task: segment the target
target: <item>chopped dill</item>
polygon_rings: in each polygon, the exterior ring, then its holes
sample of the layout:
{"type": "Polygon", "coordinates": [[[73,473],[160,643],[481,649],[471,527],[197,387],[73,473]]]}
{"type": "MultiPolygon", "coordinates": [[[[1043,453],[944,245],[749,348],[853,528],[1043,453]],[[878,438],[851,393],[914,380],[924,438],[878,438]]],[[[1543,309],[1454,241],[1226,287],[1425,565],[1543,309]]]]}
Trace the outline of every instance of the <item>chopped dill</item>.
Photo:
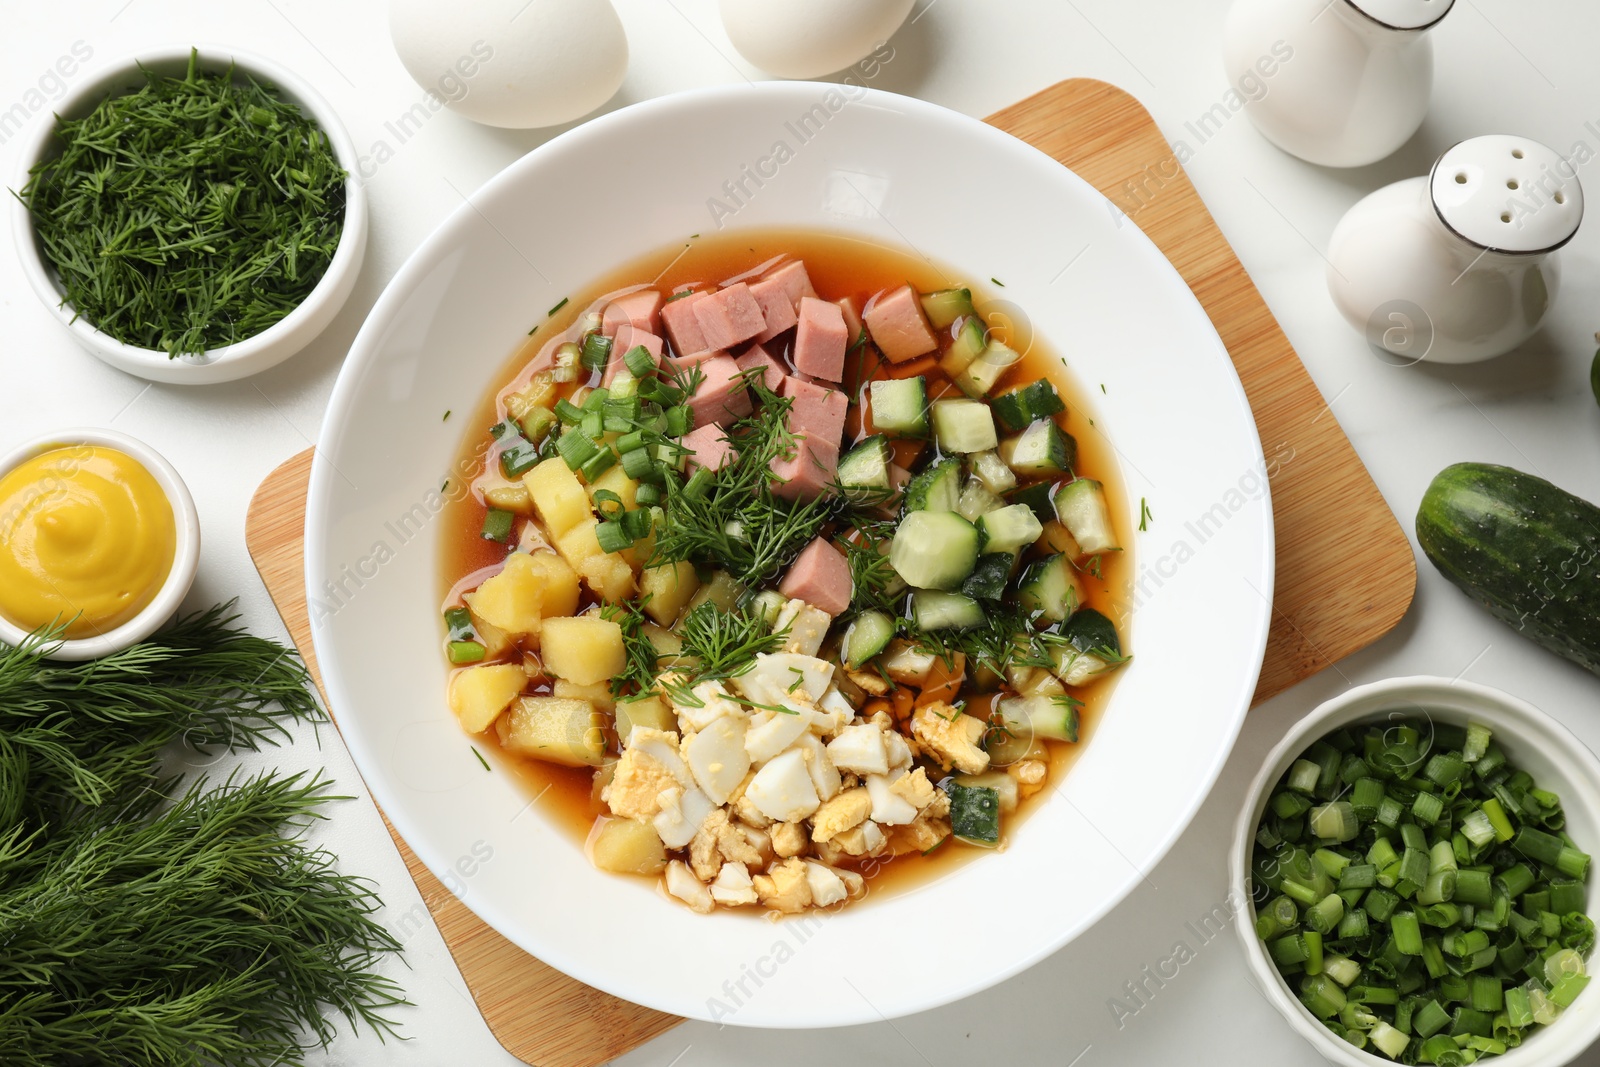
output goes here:
{"type": "Polygon", "coordinates": [[[486,772],[492,772],[492,769],[478,749],[474,746],[469,746],[473,753],[486,772]]]}
{"type": "Polygon", "coordinates": [[[441,421],[447,421],[450,417],[452,413],[453,409],[447,409],[443,415],[441,421]]]}
{"type": "Polygon", "coordinates": [[[1148,505],[1146,498],[1141,497],[1141,511],[1138,529],[1142,532],[1147,532],[1149,523],[1153,518],[1153,514],[1148,505]]]}
{"type": "Polygon", "coordinates": [[[602,618],[618,623],[622,632],[625,655],[624,669],[610,680],[610,689],[613,696],[621,697],[646,691],[654,684],[660,657],[655,645],[643,631],[647,618],[643,613],[644,601],[629,601],[622,604],[607,604],[602,609],[602,618]]]}
{"type": "Polygon", "coordinates": [[[547,312],[547,317],[552,316],[566,306],[570,302],[570,297],[564,297],[547,312]]]}

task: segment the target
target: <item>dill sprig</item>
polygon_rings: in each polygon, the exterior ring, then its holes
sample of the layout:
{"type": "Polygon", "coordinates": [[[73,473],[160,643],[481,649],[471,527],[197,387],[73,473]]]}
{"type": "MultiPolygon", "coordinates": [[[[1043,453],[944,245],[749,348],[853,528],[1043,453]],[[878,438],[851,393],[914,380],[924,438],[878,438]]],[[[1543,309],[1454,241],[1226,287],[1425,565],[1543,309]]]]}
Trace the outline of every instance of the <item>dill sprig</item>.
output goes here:
{"type": "Polygon", "coordinates": [[[325,132],[275,89],[234,73],[201,71],[193,51],[185,77],[169,77],[145,70],[146,83],[139,90],[110,97],[81,119],[58,121],[54,142],[60,152],[35,166],[19,197],[30,211],[44,254],[61,279],[65,304],[109,336],[128,344],[178,355],[230,345],[268,329],[298,307],[326,273],[343,231],[345,171],[340,167],[325,132]]]}
{"type": "Polygon", "coordinates": [[[611,694],[618,697],[644,692],[652,685],[656,676],[659,657],[655,644],[642,631],[648,620],[643,610],[646,600],[628,601],[621,604],[607,604],[602,610],[602,617],[617,622],[622,632],[625,655],[624,669],[609,682],[611,694]]]}
{"type": "Polygon", "coordinates": [[[240,630],[226,605],[186,618],[148,641],[96,662],[57,665],[43,659],[60,632],[45,631],[0,654],[0,984],[0,1043],[6,1063],[27,1067],[49,1064],[303,1065],[307,1035],[325,1046],[335,1034],[329,1011],[384,1035],[395,1033],[389,1010],[405,1002],[397,985],[374,970],[380,957],[400,946],[374,917],[380,904],[368,882],[339,872],[333,855],[310,845],[304,835],[332,796],[322,775],[235,774],[219,785],[197,780],[181,793],[162,769],[163,750],[173,743],[247,750],[287,737],[286,721],[319,719],[305,669],[292,650],[240,630]]]}
{"type": "Polygon", "coordinates": [[[824,495],[810,501],[791,502],[773,493],[771,468],[779,459],[792,458],[798,445],[787,419],[793,400],[775,395],[757,376],[749,380],[758,402],[756,413],[731,425],[727,433],[738,457],[714,473],[707,488],[667,479],[664,520],[657,523],[653,564],[686,561],[725,569],[747,586],[754,587],[773,579],[811,541],[843,504],[838,496],[824,495]]]}
{"type": "Polygon", "coordinates": [[[789,629],[772,630],[760,615],[740,605],[725,611],[712,602],[705,602],[694,608],[683,618],[676,631],[682,642],[683,667],[665,688],[676,704],[697,707],[704,703],[692,693],[692,688],[707,681],[723,681],[743,675],[751,669],[758,655],[778,650],[787,638],[789,629]]]}

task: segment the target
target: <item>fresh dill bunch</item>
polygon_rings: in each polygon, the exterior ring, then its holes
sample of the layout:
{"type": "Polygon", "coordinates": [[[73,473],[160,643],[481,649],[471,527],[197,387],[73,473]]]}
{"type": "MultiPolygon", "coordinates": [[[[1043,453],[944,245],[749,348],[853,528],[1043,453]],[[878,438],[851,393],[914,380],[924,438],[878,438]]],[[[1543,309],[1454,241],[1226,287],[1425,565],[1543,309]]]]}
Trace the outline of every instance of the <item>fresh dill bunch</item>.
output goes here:
{"type": "Polygon", "coordinates": [[[328,1009],[383,1035],[395,1033],[389,1010],[406,1002],[396,984],[376,972],[378,958],[400,946],[373,916],[380,905],[369,883],[336,870],[335,857],[306,843],[305,834],[331,796],[321,775],[234,775],[218,786],[200,780],[177,794],[177,779],[162,776],[162,751],[174,743],[247,750],[288,737],[286,722],[320,719],[304,667],[293,651],[236,627],[230,604],[187,617],[147,641],[99,661],[56,665],[44,659],[60,631],[38,632],[20,647],[0,651],[0,983],[0,1048],[7,1065],[163,1064],[184,1067],[302,1065],[307,1035],[324,1046],[335,1036],[328,1009]]]}
{"type": "MultiPolygon", "coordinates": [[[[337,872],[334,855],[305,843],[305,828],[329,799],[326,778],[269,773],[247,778],[234,775],[218,787],[199,781],[168,807],[130,820],[122,810],[86,809],[67,820],[40,854],[25,857],[26,878],[0,876],[0,1044],[11,1067],[71,1064],[161,1064],[167,1067],[303,1065],[307,1035],[325,1047],[336,1034],[325,1007],[384,1036],[396,1033],[389,1010],[406,1002],[397,984],[372,970],[380,957],[400,946],[374,916],[380,904],[367,882],[337,872]]],[[[0,872],[16,867],[15,836],[0,843],[0,872]]]]}
{"type": "Polygon", "coordinates": [[[131,788],[138,789],[158,775],[163,749],[179,739],[194,748],[257,749],[262,743],[289,738],[284,722],[321,720],[304,665],[293,650],[238,628],[231,602],[182,619],[150,640],[98,660],[60,665],[43,658],[58,633],[45,630],[18,647],[0,648],[0,827],[22,818],[31,823],[46,821],[74,805],[107,805],[131,788]]]}

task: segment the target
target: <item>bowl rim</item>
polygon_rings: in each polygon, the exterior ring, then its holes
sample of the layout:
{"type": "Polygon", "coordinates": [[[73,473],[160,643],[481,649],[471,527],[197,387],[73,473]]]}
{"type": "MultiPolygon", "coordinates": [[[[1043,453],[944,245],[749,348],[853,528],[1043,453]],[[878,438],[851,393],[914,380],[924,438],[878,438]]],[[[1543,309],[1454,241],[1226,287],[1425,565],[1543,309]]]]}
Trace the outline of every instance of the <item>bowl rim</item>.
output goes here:
{"type": "MultiPolygon", "coordinates": [[[[307,540],[306,577],[308,588],[321,588],[325,574],[319,552],[310,548],[326,523],[326,486],[339,476],[330,457],[346,433],[343,417],[361,387],[358,371],[371,360],[394,305],[430,266],[423,261],[462,220],[481,213],[475,203],[511,181],[529,161],[607,131],[614,125],[730,97],[748,98],[750,94],[816,93],[817,83],[774,80],[747,85],[706,87],[653,98],[590,120],[561,134],[503,169],[473,193],[473,203],[465,203],[441,220],[388,281],[353,344],[333,390],[313,464],[306,511],[307,540]]],[[[1080,916],[1081,924],[965,984],[952,984],[942,995],[907,1006],[864,1007],[849,1016],[752,1018],[743,1010],[724,1024],[754,1027],[812,1027],[854,1025],[934,1009],[979,992],[1027,970],[1088,929],[1126,899],[1140,881],[1136,870],[1120,889],[1080,916]]],[[[1263,493],[1259,518],[1264,544],[1259,571],[1251,575],[1261,594],[1256,647],[1223,743],[1203,772],[1203,783],[1190,804],[1151,848],[1151,865],[1167,855],[1192,822],[1218,780],[1241,731],[1260,672],[1269,635],[1270,603],[1275,578],[1274,523],[1269,490],[1263,493]]],[[[1095,197],[1101,196],[1081,175],[1028,144],[975,118],[923,100],[865,87],[863,99],[880,101],[883,110],[913,110],[960,122],[1050,162],[1095,197]]],[[[1216,350],[1228,375],[1226,386],[1248,413],[1248,399],[1221,338],[1196,300],[1193,308],[1205,326],[1196,343],[1216,350]]],[[[588,959],[538,952],[542,959],[578,980],[625,998],[588,959]]],[[[450,858],[436,851],[424,835],[410,835],[405,805],[388,805],[398,827],[430,871],[448,871],[450,858]]],[[[534,952],[514,921],[492,902],[479,898],[466,903],[485,923],[526,950],[534,952]]],[[[1153,270],[1165,273],[1193,300],[1178,270],[1142,231],[1134,229],[1153,270]]],[[[347,684],[338,667],[326,668],[330,702],[337,703],[347,684]]],[[[390,776],[376,773],[367,783],[380,802],[393,798],[390,776]]],[[[691,1004],[649,1005],[698,1019],[722,1022],[691,1004]]],[[[1257,457],[1264,456],[1255,420],[1247,417],[1245,430],[1257,457]]],[[[313,620],[312,643],[326,646],[328,637],[313,620]]],[[[337,663],[328,649],[324,663],[337,663]]]]}
{"type": "MultiPolygon", "coordinates": [[[[1339,1038],[1303,1006],[1273,965],[1255,932],[1249,863],[1259,819],[1272,786],[1291,762],[1313,741],[1344,725],[1380,719],[1410,701],[1428,710],[1484,719],[1497,734],[1503,729],[1519,745],[1526,745],[1566,764],[1575,777],[1585,779],[1593,792],[1600,793],[1600,758],[1559,720],[1525,700],[1492,686],[1440,676],[1412,675],[1382,680],[1352,688],[1322,703],[1300,719],[1268,753],[1245,794],[1245,802],[1236,821],[1229,851],[1230,896],[1242,915],[1234,925],[1251,982],[1288,1023],[1326,1059],[1343,1067],[1377,1067],[1398,1062],[1356,1047],[1339,1038]],[[1449,704],[1429,708],[1429,700],[1449,704]]],[[[1562,1026],[1562,1019],[1539,1029],[1526,1044],[1494,1057],[1493,1062],[1513,1067],[1559,1067],[1577,1057],[1600,1036],[1599,1011],[1588,1020],[1585,1030],[1562,1026]]]]}
{"type": "Polygon", "coordinates": [[[20,151],[14,189],[25,188],[32,168],[49,154],[59,116],[82,114],[120,87],[130,86],[141,68],[171,67],[188,61],[191,50],[198,53],[201,69],[217,70],[230,63],[239,71],[273,86],[304,110],[321,129],[345,172],[345,215],[338,246],[322,278],[301,303],[271,327],[243,340],[193,356],[169,357],[166,353],[124,343],[103,332],[65,303],[65,296],[40,249],[29,210],[19,196],[9,196],[14,244],[25,276],[40,301],[81,346],[111,365],[142,377],[185,384],[231,380],[269,368],[297,353],[312,337],[300,337],[311,320],[332,318],[348,297],[363,260],[369,221],[365,185],[358,177],[359,153],[332,104],[299,75],[270,59],[248,51],[220,45],[152,46],[112,58],[99,72],[71,87],[55,106],[50,121],[35,123],[20,151]]]}
{"type": "MultiPolygon", "coordinates": [[[[53,450],[81,445],[98,445],[124,452],[142,465],[161,486],[173,511],[175,530],[174,558],[167,577],[149,604],[128,621],[108,632],[91,637],[64,640],[48,645],[47,658],[62,661],[80,661],[102,657],[145,640],[174,615],[191,588],[198,570],[201,532],[197,509],[185,482],[170,461],[143,441],[118,431],[89,427],[75,427],[37,436],[0,455],[0,478],[31,458],[53,450]]],[[[0,643],[19,647],[30,634],[0,614],[0,643]]]]}

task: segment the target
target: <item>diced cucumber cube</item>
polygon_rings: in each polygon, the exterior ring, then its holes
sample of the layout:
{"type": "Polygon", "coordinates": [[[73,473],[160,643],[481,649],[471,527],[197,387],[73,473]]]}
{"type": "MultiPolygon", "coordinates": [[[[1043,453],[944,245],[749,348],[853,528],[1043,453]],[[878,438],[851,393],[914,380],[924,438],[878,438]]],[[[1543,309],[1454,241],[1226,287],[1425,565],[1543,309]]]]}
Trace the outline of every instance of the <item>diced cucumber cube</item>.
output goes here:
{"type": "Polygon", "coordinates": [[[987,336],[983,325],[975,316],[966,320],[958,331],[954,340],[940,361],[940,369],[953,380],[962,372],[983,352],[987,345],[987,336]]]}
{"type": "Polygon", "coordinates": [[[960,453],[973,453],[997,448],[998,439],[992,415],[987,404],[979,400],[967,399],[945,399],[934,402],[932,414],[936,440],[942,451],[960,453]]]}
{"type": "Polygon", "coordinates": [[[1020,432],[1036,420],[1049,419],[1065,410],[1065,406],[1053,385],[1047,381],[1039,380],[1010,390],[995,397],[992,402],[997,417],[1009,432],[1020,432]]]}
{"type": "Polygon", "coordinates": [[[925,510],[910,512],[900,524],[891,542],[890,555],[891,567],[911,586],[918,589],[948,590],[957,588],[972,571],[978,556],[978,531],[973,525],[953,512],[925,510]]]}
{"type": "Polygon", "coordinates": [[[985,618],[984,611],[977,601],[960,593],[946,592],[928,589],[918,589],[912,595],[912,618],[919,629],[929,632],[948,629],[971,629],[982,625],[985,618]]]}
{"type": "Polygon", "coordinates": [[[973,571],[962,584],[961,591],[965,596],[980,600],[998,600],[1002,598],[1016,558],[1012,553],[1000,551],[979,555],[973,571]]]}
{"type": "Polygon", "coordinates": [[[999,455],[1018,475],[1031,478],[1049,476],[1070,470],[1076,458],[1076,441],[1052,421],[1046,419],[1034,422],[1017,437],[1009,438],[1000,446],[999,455]]]}
{"type": "Polygon", "coordinates": [[[926,438],[929,432],[928,407],[925,379],[921,376],[902,379],[882,379],[871,382],[869,390],[872,425],[876,431],[899,437],[926,438]]]}
{"type": "Polygon", "coordinates": [[[887,439],[880,434],[865,439],[839,459],[836,470],[837,481],[853,496],[882,498],[886,496],[890,483],[891,452],[887,439]]]}
{"type": "Polygon", "coordinates": [[[883,611],[866,611],[856,618],[847,630],[842,641],[841,649],[848,666],[853,669],[859,669],[870,660],[883,652],[894,636],[896,627],[893,619],[883,611]]]}
{"type": "Polygon", "coordinates": [[[920,297],[921,304],[932,326],[936,329],[945,329],[961,318],[974,314],[970,290],[965,288],[952,288],[924,294],[920,297]]]}
{"type": "Polygon", "coordinates": [[[1056,493],[1054,501],[1058,516],[1077,542],[1082,553],[1087,556],[1109,551],[1120,551],[1121,547],[1114,533],[1102,484],[1096,480],[1080,478],[1064,486],[1056,493]]]}
{"type": "Polygon", "coordinates": [[[1042,482],[1015,490],[1007,494],[1006,498],[1009,503],[1025,503],[1044,524],[1057,519],[1053,501],[1054,483],[1042,482]]]}
{"type": "Polygon", "coordinates": [[[980,535],[980,549],[984,552],[1015,553],[1038,540],[1043,531],[1043,526],[1031,509],[1024,504],[1012,504],[988,513],[980,517],[977,523],[980,535]]]}
{"type": "Polygon", "coordinates": [[[1064,556],[1057,554],[1037,561],[1030,566],[1019,585],[1019,601],[1026,610],[1038,613],[1047,619],[1060,622],[1073,614],[1084,599],[1081,580],[1073,563],[1064,556]]]}
{"type": "Polygon", "coordinates": [[[1076,703],[1069,698],[1037,695],[1033,696],[1009,698],[999,702],[999,713],[1006,722],[1025,722],[1034,736],[1075,743],[1078,739],[1079,717],[1076,703]]]}
{"type": "Polygon", "coordinates": [[[1005,494],[1017,486],[1017,479],[1013,471],[1001,460],[996,450],[971,454],[968,459],[973,475],[980,479],[991,492],[998,494],[1005,494]]]}
{"type": "Polygon", "coordinates": [[[977,478],[969,478],[963,487],[956,511],[971,522],[977,522],[981,516],[1004,506],[1002,500],[992,492],[977,478]]]}
{"type": "Polygon", "coordinates": [[[1000,808],[998,793],[994,788],[966,786],[951,781],[946,787],[950,802],[951,833],[959,840],[982,847],[996,847],[999,841],[1000,808]]]}
{"type": "Polygon", "coordinates": [[[1002,343],[991,341],[982,353],[952,380],[968,397],[979,398],[986,397],[998,381],[1020,361],[1020,354],[1002,343]]]}
{"type": "Polygon", "coordinates": [[[938,462],[912,478],[904,493],[904,509],[908,512],[925,510],[953,512],[957,510],[961,492],[961,465],[959,461],[951,459],[938,462]]]}

